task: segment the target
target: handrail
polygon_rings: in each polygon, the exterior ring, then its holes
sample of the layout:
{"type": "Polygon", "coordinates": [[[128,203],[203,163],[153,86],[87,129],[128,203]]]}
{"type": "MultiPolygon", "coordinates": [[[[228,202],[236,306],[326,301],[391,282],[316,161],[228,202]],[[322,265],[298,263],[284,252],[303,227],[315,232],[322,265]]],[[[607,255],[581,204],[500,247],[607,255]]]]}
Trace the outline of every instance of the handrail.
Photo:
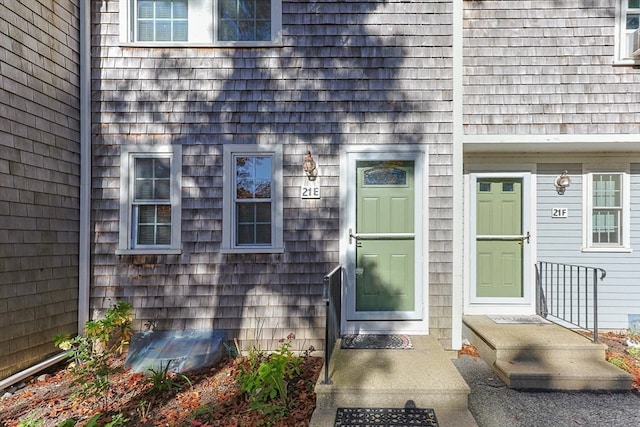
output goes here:
{"type": "Polygon", "coordinates": [[[340,338],[341,306],[342,270],[341,265],[337,265],[333,270],[323,277],[323,300],[326,304],[325,348],[325,356],[324,360],[325,364],[325,371],[323,384],[331,384],[329,377],[329,362],[338,338],[340,338]]]}
{"type": "Polygon", "coordinates": [[[601,268],[551,262],[539,261],[536,265],[536,277],[538,297],[537,304],[537,313],[544,318],[551,316],[562,321],[580,328],[593,331],[593,342],[598,343],[598,282],[603,280],[606,276],[606,271],[601,268]]]}

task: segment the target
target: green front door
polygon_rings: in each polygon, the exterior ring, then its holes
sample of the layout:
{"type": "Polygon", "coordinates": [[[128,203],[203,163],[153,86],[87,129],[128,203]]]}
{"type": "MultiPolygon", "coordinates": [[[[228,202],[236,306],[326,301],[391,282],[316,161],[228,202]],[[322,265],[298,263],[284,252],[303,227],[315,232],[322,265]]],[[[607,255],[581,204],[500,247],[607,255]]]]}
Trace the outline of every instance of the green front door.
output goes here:
{"type": "MultiPolygon", "coordinates": [[[[355,312],[409,312],[415,310],[415,281],[414,178],[414,161],[356,161],[357,184],[356,193],[356,231],[352,236],[356,241],[356,273],[355,312]]],[[[386,318],[383,313],[380,318],[386,318]]]]}
{"type": "Polygon", "coordinates": [[[510,178],[492,179],[478,178],[476,192],[476,293],[477,297],[501,298],[510,297],[523,297],[523,242],[528,239],[523,237],[522,192],[522,178],[510,178]]]}

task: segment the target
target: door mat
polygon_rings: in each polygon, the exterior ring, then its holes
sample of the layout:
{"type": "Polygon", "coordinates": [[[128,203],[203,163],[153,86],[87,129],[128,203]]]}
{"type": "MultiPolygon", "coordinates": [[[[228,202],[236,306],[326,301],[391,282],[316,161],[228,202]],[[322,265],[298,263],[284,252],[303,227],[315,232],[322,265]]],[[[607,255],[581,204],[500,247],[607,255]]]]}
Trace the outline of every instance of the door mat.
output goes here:
{"type": "Polygon", "coordinates": [[[488,317],[496,323],[501,324],[547,324],[551,323],[551,322],[539,316],[535,315],[489,315],[488,317]]]}
{"type": "Polygon", "coordinates": [[[413,346],[409,336],[405,335],[399,335],[395,334],[389,335],[359,334],[353,335],[343,335],[341,342],[341,349],[413,349],[413,346]]]}
{"type": "Polygon", "coordinates": [[[403,427],[407,426],[438,427],[438,423],[433,409],[409,408],[338,408],[337,411],[334,427],[366,426],[369,427],[403,427]]]}

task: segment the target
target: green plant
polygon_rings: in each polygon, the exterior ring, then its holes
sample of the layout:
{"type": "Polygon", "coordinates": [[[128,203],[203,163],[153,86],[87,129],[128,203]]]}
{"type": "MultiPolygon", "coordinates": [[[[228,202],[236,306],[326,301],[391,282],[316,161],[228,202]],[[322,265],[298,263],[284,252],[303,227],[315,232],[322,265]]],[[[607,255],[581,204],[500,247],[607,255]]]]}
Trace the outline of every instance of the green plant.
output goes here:
{"type": "Polygon", "coordinates": [[[291,340],[294,336],[291,333],[277,350],[270,354],[258,349],[252,348],[242,364],[238,377],[238,381],[243,392],[248,394],[250,410],[259,410],[263,412],[267,424],[284,416],[289,406],[287,391],[288,380],[300,372],[300,365],[303,359],[294,355],[291,349],[291,340]]]}
{"type": "Polygon", "coordinates": [[[68,335],[57,335],[54,339],[55,345],[67,352],[67,356],[71,361],[70,370],[75,377],[73,384],[80,384],[80,390],[73,395],[79,395],[84,397],[93,396],[99,400],[102,399],[102,405],[106,409],[109,386],[109,375],[113,369],[110,364],[111,358],[122,352],[124,347],[129,341],[132,332],[131,323],[133,315],[132,311],[133,307],[124,301],[120,301],[108,310],[103,319],[89,321],[85,325],[85,335],[79,335],[72,338],[68,335]]]}
{"type": "Polygon", "coordinates": [[[121,413],[112,416],[110,421],[104,424],[98,422],[103,414],[101,413],[97,413],[88,420],[84,427],[95,427],[103,425],[105,427],[118,427],[125,426],[130,419],[123,417],[125,416],[121,413]]]}
{"type": "Polygon", "coordinates": [[[45,420],[38,418],[37,419],[37,414],[35,412],[31,412],[30,414],[18,423],[18,427],[37,427],[43,424],[45,420]]]}
{"type": "Polygon", "coordinates": [[[191,382],[187,376],[183,374],[175,374],[169,370],[172,361],[170,360],[164,366],[161,362],[159,369],[149,368],[147,369],[151,374],[148,381],[151,382],[153,391],[160,393],[179,390],[183,387],[174,378],[179,378],[183,381],[191,386],[191,382]]]}
{"type": "Polygon", "coordinates": [[[72,418],[70,418],[63,421],[59,424],[58,423],[58,427],[75,427],[76,425],[76,421],[72,418]]]}
{"type": "Polygon", "coordinates": [[[615,358],[611,358],[607,361],[615,366],[616,366],[628,372],[630,369],[626,361],[621,358],[617,357],[613,357],[615,358]]]}
{"type": "Polygon", "coordinates": [[[631,347],[627,348],[626,352],[632,356],[636,356],[640,354],[640,348],[634,347],[631,347]]]}

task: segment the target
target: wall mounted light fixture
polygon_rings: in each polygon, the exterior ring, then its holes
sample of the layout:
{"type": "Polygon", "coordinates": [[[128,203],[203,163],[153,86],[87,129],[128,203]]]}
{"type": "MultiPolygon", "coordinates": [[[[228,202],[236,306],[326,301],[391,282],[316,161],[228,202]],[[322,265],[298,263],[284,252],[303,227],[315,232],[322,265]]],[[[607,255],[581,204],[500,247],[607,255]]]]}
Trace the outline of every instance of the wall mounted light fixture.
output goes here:
{"type": "Polygon", "coordinates": [[[317,171],[316,162],[314,161],[310,151],[308,151],[304,159],[303,165],[303,169],[307,177],[310,181],[314,181],[317,176],[317,171]]]}
{"type": "Polygon", "coordinates": [[[557,194],[562,195],[564,194],[566,189],[570,186],[571,182],[571,180],[569,176],[568,175],[568,171],[566,170],[564,171],[555,180],[555,185],[557,193],[557,194]]]}

